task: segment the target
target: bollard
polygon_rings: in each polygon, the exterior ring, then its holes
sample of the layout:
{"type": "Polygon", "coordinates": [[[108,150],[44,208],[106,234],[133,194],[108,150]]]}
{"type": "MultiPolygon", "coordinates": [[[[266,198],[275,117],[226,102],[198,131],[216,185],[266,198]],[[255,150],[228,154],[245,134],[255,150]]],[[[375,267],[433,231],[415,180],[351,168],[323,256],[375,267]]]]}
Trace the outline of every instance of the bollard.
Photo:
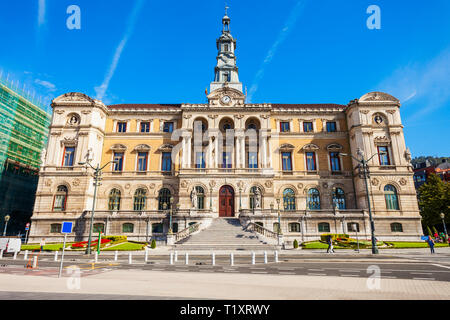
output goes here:
{"type": "Polygon", "coordinates": [[[275,251],[274,255],[275,257],[275,262],[278,263],[279,262],[278,257],[278,251],[275,251]]]}
{"type": "Polygon", "coordinates": [[[233,253],[230,253],[230,265],[233,266],[234,266],[234,258],[233,253]]]}
{"type": "Polygon", "coordinates": [[[268,263],[267,260],[267,251],[264,251],[264,263],[267,264],[268,263]]]}
{"type": "Polygon", "coordinates": [[[38,258],[39,257],[35,256],[33,258],[33,268],[36,268],[37,266],[38,258]]]}
{"type": "Polygon", "coordinates": [[[129,256],[129,264],[132,264],[132,254],[130,251],[129,256]]]}
{"type": "Polygon", "coordinates": [[[17,256],[18,252],[16,251],[15,250],[13,259],[16,260],[17,258],[17,256]]]}
{"type": "Polygon", "coordinates": [[[215,254],[213,251],[212,256],[212,265],[215,265],[215,254]]]}
{"type": "Polygon", "coordinates": [[[145,256],[144,260],[147,264],[148,258],[148,250],[149,249],[145,248],[145,256]]]}
{"type": "Polygon", "coordinates": [[[188,253],[186,253],[185,256],[185,264],[188,265],[189,257],[188,253]]]}
{"type": "Polygon", "coordinates": [[[94,262],[97,263],[98,261],[98,252],[95,252],[94,258],[94,262]]]}
{"type": "Polygon", "coordinates": [[[57,261],[58,260],[57,256],[58,258],[58,251],[55,251],[54,261],[57,261]]]}
{"type": "Polygon", "coordinates": [[[118,259],[118,251],[115,251],[114,261],[117,261],[118,259]]]}
{"type": "Polygon", "coordinates": [[[176,250],[174,256],[174,261],[177,262],[178,261],[178,257],[177,252],[176,250]]]}
{"type": "Polygon", "coordinates": [[[24,256],[24,260],[26,260],[28,255],[28,250],[25,250],[24,256]]]}
{"type": "Polygon", "coordinates": [[[171,251],[170,256],[170,264],[173,265],[173,254],[171,251]]]}
{"type": "Polygon", "coordinates": [[[255,262],[255,252],[252,252],[252,263],[254,266],[255,262]]]}

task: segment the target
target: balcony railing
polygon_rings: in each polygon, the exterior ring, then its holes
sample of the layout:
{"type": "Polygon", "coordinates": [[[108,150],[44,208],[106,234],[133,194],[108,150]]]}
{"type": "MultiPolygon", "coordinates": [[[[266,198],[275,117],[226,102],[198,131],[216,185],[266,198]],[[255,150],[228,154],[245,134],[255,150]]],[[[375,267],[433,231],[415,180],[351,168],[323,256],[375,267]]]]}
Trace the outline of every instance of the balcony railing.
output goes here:
{"type": "Polygon", "coordinates": [[[273,239],[277,239],[278,238],[278,234],[255,223],[251,222],[246,226],[245,230],[249,231],[253,231],[265,237],[273,239]]]}
{"type": "Polygon", "coordinates": [[[200,225],[199,223],[195,223],[182,230],[175,234],[175,242],[181,241],[182,240],[188,237],[195,232],[199,230],[200,225]]]}

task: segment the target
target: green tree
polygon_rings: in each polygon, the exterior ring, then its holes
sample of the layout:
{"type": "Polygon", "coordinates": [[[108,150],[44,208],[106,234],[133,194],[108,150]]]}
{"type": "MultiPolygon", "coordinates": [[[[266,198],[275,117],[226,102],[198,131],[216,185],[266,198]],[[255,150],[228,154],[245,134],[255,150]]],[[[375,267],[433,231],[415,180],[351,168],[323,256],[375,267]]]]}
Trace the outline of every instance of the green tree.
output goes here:
{"type": "Polygon", "coordinates": [[[296,250],[299,246],[298,241],[295,239],[293,243],[294,250],[295,248],[296,250]]]}
{"type": "Polygon", "coordinates": [[[427,235],[432,236],[433,236],[433,234],[429,226],[427,226],[427,235]]]}
{"type": "Polygon", "coordinates": [[[443,182],[436,174],[430,174],[425,184],[420,187],[418,191],[419,197],[419,206],[421,213],[423,224],[431,226],[442,223],[440,216],[441,212],[446,215],[446,223],[450,222],[450,184],[443,182]]]}
{"type": "Polygon", "coordinates": [[[156,243],[155,239],[152,239],[151,244],[151,248],[154,249],[156,248],[156,243]]]}

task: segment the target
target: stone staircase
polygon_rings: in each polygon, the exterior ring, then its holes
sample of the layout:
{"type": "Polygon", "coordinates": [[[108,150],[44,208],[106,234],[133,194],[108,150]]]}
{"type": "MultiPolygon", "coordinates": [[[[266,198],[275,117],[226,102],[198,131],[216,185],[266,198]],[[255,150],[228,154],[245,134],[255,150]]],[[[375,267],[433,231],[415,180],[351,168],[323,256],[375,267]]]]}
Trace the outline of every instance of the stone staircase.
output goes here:
{"type": "Polygon", "coordinates": [[[251,231],[245,231],[240,223],[239,219],[233,218],[215,218],[209,227],[182,240],[174,245],[174,249],[179,250],[202,250],[217,251],[244,250],[255,251],[276,250],[276,246],[259,240],[255,233],[251,231]]]}

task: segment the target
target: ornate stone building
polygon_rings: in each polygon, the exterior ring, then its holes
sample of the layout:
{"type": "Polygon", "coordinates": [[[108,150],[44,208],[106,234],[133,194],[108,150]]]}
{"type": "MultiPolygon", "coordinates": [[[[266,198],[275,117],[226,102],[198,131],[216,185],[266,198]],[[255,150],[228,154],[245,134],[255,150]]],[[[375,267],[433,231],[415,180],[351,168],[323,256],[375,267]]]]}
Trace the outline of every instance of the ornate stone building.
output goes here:
{"type": "Polygon", "coordinates": [[[408,150],[405,145],[399,100],[385,93],[371,92],[346,104],[248,104],[239,79],[235,55],[236,41],[230,33],[230,19],[225,14],[222,33],[217,42],[218,54],[214,80],[211,84],[207,104],[132,104],[106,105],[81,93],[68,93],[54,99],[52,105],[54,111],[46,157],[42,165],[30,237],[31,241],[44,237],[49,241],[62,238],[59,232],[61,221],[76,221],[75,236],[76,240],[87,239],[94,194],[93,171],[85,162],[104,167],[96,194],[94,229],[101,229],[107,234],[126,234],[130,239],[176,242],[190,232],[208,227],[212,220],[222,217],[237,217],[244,227],[249,227],[263,238],[276,238],[280,222],[282,241],[289,243],[296,239],[300,242],[319,238],[323,232],[356,234],[351,227],[356,222],[359,234],[368,238],[370,234],[367,195],[364,181],[358,173],[358,162],[349,155],[369,157],[370,176],[368,186],[377,239],[417,240],[422,232],[408,150]]]}

